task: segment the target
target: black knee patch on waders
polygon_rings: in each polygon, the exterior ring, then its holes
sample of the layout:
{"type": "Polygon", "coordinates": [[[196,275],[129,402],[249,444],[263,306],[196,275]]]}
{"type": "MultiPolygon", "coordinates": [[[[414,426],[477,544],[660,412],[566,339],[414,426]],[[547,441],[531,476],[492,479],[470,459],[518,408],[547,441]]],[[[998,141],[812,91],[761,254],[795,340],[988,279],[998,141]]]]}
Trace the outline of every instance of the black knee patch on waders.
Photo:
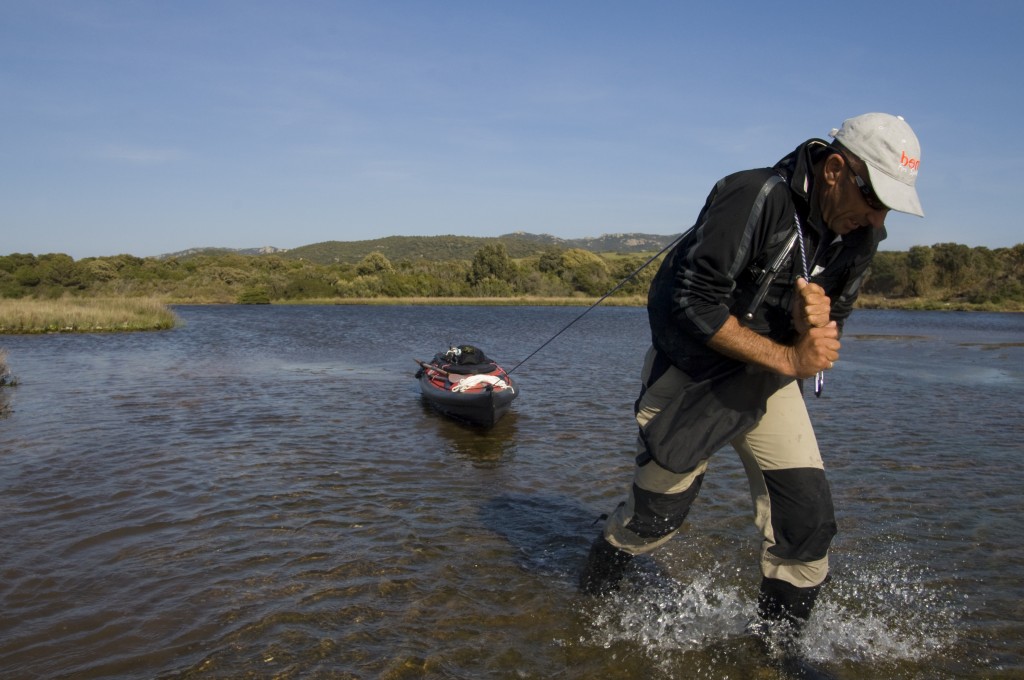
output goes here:
{"type": "Polygon", "coordinates": [[[825,557],[832,539],[837,532],[832,499],[829,485],[823,470],[814,468],[795,468],[784,470],[767,470],[763,474],[770,498],[771,520],[775,541],[769,552],[776,557],[807,562],[815,561],[825,557]]]}
{"type": "Polygon", "coordinates": [[[634,512],[633,516],[626,525],[627,529],[643,539],[655,539],[663,537],[677,530],[683,523],[693,502],[698,495],[704,476],[700,474],[689,488],[679,494],[662,494],[644,490],[633,484],[634,512]]]}

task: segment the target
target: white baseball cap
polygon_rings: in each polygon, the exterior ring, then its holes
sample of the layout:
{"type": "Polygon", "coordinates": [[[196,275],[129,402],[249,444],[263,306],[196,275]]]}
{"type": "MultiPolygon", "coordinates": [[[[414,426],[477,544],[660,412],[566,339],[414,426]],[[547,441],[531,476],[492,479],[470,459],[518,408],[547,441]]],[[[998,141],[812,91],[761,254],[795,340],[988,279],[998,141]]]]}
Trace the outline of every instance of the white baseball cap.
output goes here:
{"type": "Polygon", "coordinates": [[[841,128],[831,130],[830,136],[863,161],[867,166],[871,187],[883,204],[893,210],[924,217],[915,185],[920,166],[921,152],[920,145],[914,132],[902,117],[883,113],[867,113],[844,121],[841,128]]]}

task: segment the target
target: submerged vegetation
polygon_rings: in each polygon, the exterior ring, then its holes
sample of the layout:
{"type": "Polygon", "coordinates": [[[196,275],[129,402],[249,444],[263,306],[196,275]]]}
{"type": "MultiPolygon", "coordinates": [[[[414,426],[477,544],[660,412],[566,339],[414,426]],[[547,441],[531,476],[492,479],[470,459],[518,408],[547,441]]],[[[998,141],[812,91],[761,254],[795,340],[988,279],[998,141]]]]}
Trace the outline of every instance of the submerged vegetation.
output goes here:
{"type": "Polygon", "coordinates": [[[10,373],[7,364],[7,354],[5,350],[0,349],[0,387],[16,384],[16,381],[10,373]]]}
{"type": "Polygon", "coordinates": [[[0,348],[0,418],[7,417],[11,411],[10,403],[5,388],[17,385],[17,379],[10,374],[7,364],[7,356],[6,351],[0,348]]]}
{"type": "MultiPolygon", "coordinates": [[[[642,240],[649,253],[632,252],[625,247],[638,241],[619,234],[622,250],[594,252],[574,243],[572,248],[540,239],[531,247],[527,239],[462,239],[452,243],[452,237],[409,237],[382,241],[389,253],[321,244],[283,253],[251,254],[206,251],[163,258],[143,258],[126,255],[75,260],[64,254],[13,254],[0,257],[0,325],[5,333],[16,327],[46,330],[125,329],[140,321],[134,312],[94,321],[52,316],[41,321],[12,323],[5,300],[59,300],[63,311],[72,310],[75,299],[161,300],[168,304],[371,303],[403,303],[464,304],[473,299],[488,304],[588,304],[640,269],[662,244],[642,240]]],[[[880,251],[862,288],[861,307],[1024,311],[1024,244],[998,250],[947,243],[912,248],[906,252],[880,251]]],[[[607,303],[642,304],[658,263],[654,262],[626,282],[607,303]]]]}
{"type": "Polygon", "coordinates": [[[29,298],[0,300],[0,333],[102,332],[156,330],[173,328],[177,318],[162,300],[151,298],[87,298],[63,297],[55,300],[41,300],[29,298]]]}

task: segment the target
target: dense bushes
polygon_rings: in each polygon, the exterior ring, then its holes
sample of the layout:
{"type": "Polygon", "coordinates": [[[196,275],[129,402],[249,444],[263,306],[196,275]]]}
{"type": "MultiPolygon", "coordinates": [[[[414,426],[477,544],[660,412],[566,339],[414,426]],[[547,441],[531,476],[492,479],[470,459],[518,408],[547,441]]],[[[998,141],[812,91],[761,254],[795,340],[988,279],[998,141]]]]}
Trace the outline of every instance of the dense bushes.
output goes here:
{"type": "Polygon", "coordinates": [[[905,252],[881,252],[876,255],[870,274],[863,287],[864,294],[891,298],[935,298],[947,301],[958,301],[976,304],[1024,303],[1024,244],[992,250],[983,247],[973,248],[951,242],[929,246],[916,246],[905,252]]]}
{"type": "MultiPolygon", "coordinates": [[[[296,300],[399,297],[561,297],[602,295],[635,273],[648,259],[640,255],[600,255],[578,248],[548,248],[528,257],[513,259],[501,243],[482,246],[470,260],[405,259],[393,262],[379,252],[370,253],[357,263],[322,264],[270,255],[210,254],[178,259],[140,258],[128,255],[75,260],[64,254],[0,256],[0,297],[49,299],[66,296],[158,296],[177,302],[261,303],[296,300]]],[[[864,295],[890,299],[921,298],[1017,308],[1024,304],[1024,244],[993,250],[948,243],[915,247],[906,252],[879,252],[863,289],[864,295]]],[[[653,262],[623,285],[617,295],[644,295],[658,265],[653,262]]]]}

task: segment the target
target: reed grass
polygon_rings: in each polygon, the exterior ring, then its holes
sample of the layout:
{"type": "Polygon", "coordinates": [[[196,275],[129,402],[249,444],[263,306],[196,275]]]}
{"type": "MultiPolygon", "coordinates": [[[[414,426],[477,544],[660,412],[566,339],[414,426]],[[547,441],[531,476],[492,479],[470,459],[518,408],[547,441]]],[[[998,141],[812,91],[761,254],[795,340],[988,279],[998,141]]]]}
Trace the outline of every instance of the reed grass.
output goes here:
{"type": "Polygon", "coordinates": [[[76,298],[67,297],[54,300],[22,299],[0,299],[0,334],[26,334],[68,332],[120,332],[170,329],[176,325],[178,319],[162,300],[154,298],[76,298]]]}

